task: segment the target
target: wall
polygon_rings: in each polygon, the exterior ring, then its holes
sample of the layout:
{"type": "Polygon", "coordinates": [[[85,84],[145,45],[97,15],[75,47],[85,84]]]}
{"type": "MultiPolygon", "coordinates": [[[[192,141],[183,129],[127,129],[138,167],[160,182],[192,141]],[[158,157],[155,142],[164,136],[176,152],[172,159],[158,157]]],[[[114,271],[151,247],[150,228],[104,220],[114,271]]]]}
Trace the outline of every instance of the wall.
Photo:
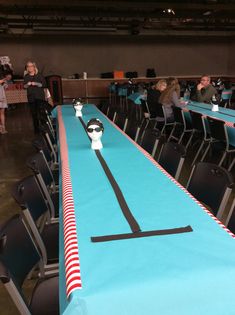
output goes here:
{"type": "Polygon", "coordinates": [[[230,42],[229,46],[228,63],[228,74],[230,75],[234,75],[235,73],[235,43],[234,39],[230,42]]]}
{"type": "Polygon", "coordinates": [[[28,59],[32,59],[36,61],[40,69],[45,75],[54,74],[60,74],[65,77],[75,73],[87,72],[89,77],[97,77],[102,72],[108,72],[114,69],[128,71],[138,71],[139,76],[145,76],[146,68],[155,68],[157,75],[199,75],[203,73],[216,74],[227,74],[232,71],[230,69],[232,61],[230,49],[235,48],[225,39],[196,38],[186,39],[181,39],[171,38],[163,39],[159,37],[107,37],[92,36],[88,37],[67,37],[63,37],[24,39],[1,39],[0,50],[0,55],[9,55],[16,73],[22,74],[24,64],[28,59]]]}

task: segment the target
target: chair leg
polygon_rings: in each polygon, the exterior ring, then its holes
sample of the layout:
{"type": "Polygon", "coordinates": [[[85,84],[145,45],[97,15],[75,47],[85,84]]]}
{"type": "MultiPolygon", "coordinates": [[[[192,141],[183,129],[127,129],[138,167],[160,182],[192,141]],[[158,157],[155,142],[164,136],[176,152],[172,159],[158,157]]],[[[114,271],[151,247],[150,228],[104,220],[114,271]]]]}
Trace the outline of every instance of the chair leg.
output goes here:
{"type": "Polygon", "coordinates": [[[210,148],[211,144],[212,143],[209,143],[200,161],[202,161],[200,162],[204,161],[205,158],[210,148]]]}
{"type": "Polygon", "coordinates": [[[178,141],[178,142],[180,145],[182,141],[185,134],[185,132],[184,130],[180,137],[178,141]]]}
{"type": "Polygon", "coordinates": [[[235,163],[235,158],[234,158],[228,169],[228,171],[231,171],[235,163]]]}
{"type": "Polygon", "coordinates": [[[222,164],[227,154],[227,152],[225,151],[219,163],[219,166],[222,166],[222,164]]]}
{"type": "Polygon", "coordinates": [[[170,141],[171,138],[175,138],[174,137],[173,135],[176,128],[176,124],[174,124],[174,127],[173,127],[171,132],[169,136],[167,141],[170,141]]]}
{"type": "Polygon", "coordinates": [[[193,138],[194,134],[194,132],[192,132],[187,143],[185,147],[186,149],[187,150],[193,138]]]}
{"type": "Polygon", "coordinates": [[[202,142],[197,152],[197,153],[194,158],[191,164],[192,167],[195,163],[199,155],[203,148],[205,142],[203,140],[202,142]]]}

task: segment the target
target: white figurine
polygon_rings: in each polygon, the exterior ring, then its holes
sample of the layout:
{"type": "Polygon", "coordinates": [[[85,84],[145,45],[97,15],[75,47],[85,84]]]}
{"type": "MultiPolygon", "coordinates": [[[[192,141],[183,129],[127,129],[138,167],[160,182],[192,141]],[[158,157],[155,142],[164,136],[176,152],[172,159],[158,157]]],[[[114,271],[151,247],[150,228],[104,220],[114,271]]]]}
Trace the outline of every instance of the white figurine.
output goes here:
{"type": "Polygon", "coordinates": [[[99,119],[93,118],[87,122],[87,131],[88,135],[91,139],[92,140],[91,144],[91,148],[94,150],[99,150],[103,148],[103,146],[101,140],[100,140],[102,136],[104,131],[104,127],[102,123],[99,119]]]}
{"type": "Polygon", "coordinates": [[[73,101],[75,112],[75,116],[78,117],[82,117],[82,112],[83,104],[80,98],[76,99],[73,100],[73,101]]]}

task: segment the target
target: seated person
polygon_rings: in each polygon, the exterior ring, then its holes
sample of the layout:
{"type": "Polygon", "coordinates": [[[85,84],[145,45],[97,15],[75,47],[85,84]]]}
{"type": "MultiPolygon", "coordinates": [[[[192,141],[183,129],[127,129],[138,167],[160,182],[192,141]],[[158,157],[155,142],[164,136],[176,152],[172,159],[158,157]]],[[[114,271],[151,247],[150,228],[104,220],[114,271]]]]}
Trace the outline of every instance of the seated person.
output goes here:
{"type": "Polygon", "coordinates": [[[161,80],[158,81],[156,85],[155,85],[150,89],[148,90],[147,97],[147,103],[150,113],[151,118],[154,118],[158,116],[162,116],[158,113],[161,113],[162,112],[158,110],[161,105],[159,103],[159,99],[162,92],[166,89],[167,85],[166,80],[161,79],[161,80]]]}
{"type": "Polygon", "coordinates": [[[162,92],[160,97],[159,100],[163,107],[164,107],[164,111],[167,119],[167,122],[174,122],[174,115],[172,107],[174,106],[182,108],[186,106],[185,102],[180,100],[180,86],[178,82],[178,79],[174,78],[169,78],[167,82],[167,88],[162,92]]]}
{"type": "Polygon", "coordinates": [[[210,103],[212,96],[217,94],[217,90],[210,84],[211,80],[210,76],[206,75],[203,75],[200,80],[200,82],[197,86],[194,96],[191,99],[198,102],[209,103],[210,103]]]}

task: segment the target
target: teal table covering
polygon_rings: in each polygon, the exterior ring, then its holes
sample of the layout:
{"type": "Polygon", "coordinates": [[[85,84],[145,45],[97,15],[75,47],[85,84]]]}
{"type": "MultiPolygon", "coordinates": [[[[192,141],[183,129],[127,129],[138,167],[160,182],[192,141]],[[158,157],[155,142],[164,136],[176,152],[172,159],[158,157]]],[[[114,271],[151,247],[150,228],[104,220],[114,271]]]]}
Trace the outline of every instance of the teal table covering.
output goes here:
{"type": "Polygon", "coordinates": [[[191,225],[194,232],[180,234],[150,237],[99,243],[92,243],[89,237],[130,232],[130,228],[121,211],[110,184],[93,150],[90,149],[90,143],[80,122],[75,116],[72,106],[62,106],[63,121],[65,126],[68,149],[69,163],[75,209],[81,271],[82,289],[74,291],[68,301],[65,292],[64,259],[62,229],[60,235],[60,313],[66,315],[224,315],[234,315],[235,305],[235,240],[187,194],[157,167],[126,137],[118,130],[91,104],[83,107],[83,118],[85,122],[94,117],[101,119],[105,128],[102,142],[104,147],[101,152],[120,187],[133,214],[143,230],[165,229],[191,225]]]}
{"type": "Polygon", "coordinates": [[[203,103],[191,102],[190,102],[187,107],[189,109],[200,113],[204,115],[219,119],[225,121],[227,125],[227,128],[226,126],[228,132],[229,142],[231,145],[235,146],[235,127],[231,127],[235,125],[235,110],[219,107],[219,111],[215,112],[211,111],[212,105],[203,103]]]}

